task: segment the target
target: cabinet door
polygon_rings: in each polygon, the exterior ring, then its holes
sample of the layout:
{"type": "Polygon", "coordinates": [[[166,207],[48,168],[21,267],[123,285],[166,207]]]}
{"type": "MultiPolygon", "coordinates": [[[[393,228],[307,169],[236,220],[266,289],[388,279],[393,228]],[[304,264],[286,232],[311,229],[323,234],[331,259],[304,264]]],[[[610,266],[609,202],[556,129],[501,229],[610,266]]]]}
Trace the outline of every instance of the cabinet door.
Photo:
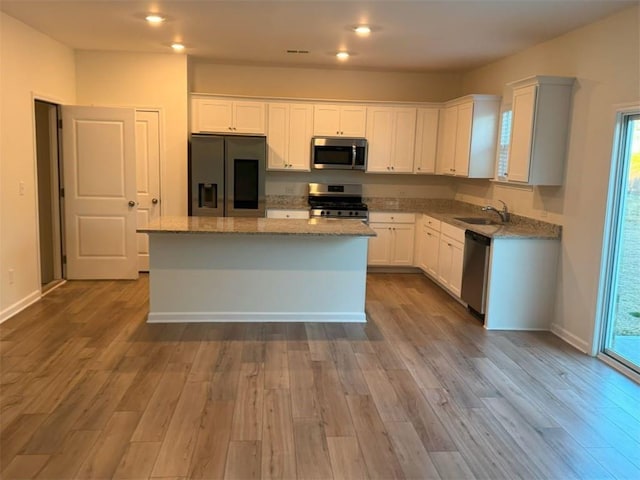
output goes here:
{"type": "Polygon", "coordinates": [[[392,241],[391,264],[396,265],[409,266],[413,265],[415,230],[415,226],[412,224],[394,224],[392,227],[392,241]]]}
{"type": "Polygon", "coordinates": [[[463,267],[464,245],[458,242],[452,241],[451,244],[451,251],[452,253],[449,286],[450,290],[459,298],[461,294],[461,285],[462,281],[463,267]]]}
{"type": "Polygon", "coordinates": [[[267,209],[266,216],[267,218],[280,219],[309,219],[309,210],[285,210],[271,209],[267,209]]]}
{"type": "Polygon", "coordinates": [[[339,136],[340,128],[340,107],[335,105],[314,105],[313,134],[317,136],[339,136]]]}
{"type": "Polygon", "coordinates": [[[365,137],[366,123],[366,107],[362,106],[342,106],[340,110],[340,135],[347,137],[365,137]]]}
{"type": "Polygon", "coordinates": [[[234,120],[233,129],[234,133],[265,134],[265,107],[264,103],[258,102],[234,102],[233,107],[233,116],[234,120]]]}
{"type": "Polygon", "coordinates": [[[289,116],[289,143],[288,158],[289,170],[310,171],[311,142],[311,138],[313,134],[313,105],[294,104],[290,105],[289,116]]]}
{"type": "Polygon", "coordinates": [[[454,172],[456,176],[468,176],[469,172],[470,151],[471,143],[471,137],[473,118],[473,102],[458,105],[455,145],[454,172]]]}
{"type": "Polygon", "coordinates": [[[269,170],[278,169],[286,169],[289,163],[288,159],[289,143],[289,106],[286,104],[268,104],[268,123],[267,132],[268,154],[268,162],[267,166],[269,170]]]}
{"type": "Polygon", "coordinates": [[[531,147],[536,97],[537,86],[533,85],[523,88],[515,89],[513,94],[511,143],[510,147],[507,174],[509,181],[529,182],[529,178],[531,151],[531,147]]]}
{"type": "Polygon", "coordinates": [[[441,113],[441,122],[438,146],[437,173],[441,174],[450,175],[454,175],[454,166],[456,142],[456,135],[458,108],[457,106],[452,106],[444,109],[441,113]]]}
{"type": "Polygon", "coordinates": [[[368,142],[367,172],[389,172],[391,164],[393,127],[393,109],[388,107],[373,107],[367,109],[366,135],[368,142]]]}
{"type": "Polygon", "coordinates": [[[421,108],[417,110],[417,115],[415,143],[414,172],[420,174],[432,174],[436,172],[436,160],[438,132],[439,109],[435,108],[421,108]]]}
{"type": "Polygon", "coordinates": [[[439,259],[440,237],[440,233],[430,228],[426,228],[422,239],[423,245],[421,249],[422,260],[421,264],[422,264],[421,268],[434,277],[438,277],[438,263],[439,259]]]}
{"type": "Polygon", "coordinates": [[[374,230],[377,235],[376,237],[370,237],[368,247],[368,265],[389,265],[390,261],[390,257],[392,234],[392,224],[370,224],[369,226],[374,230]]]}
{"type": "Polygon", "coordinates": [[[439,244],[438,263],[438,279],[444,286],[449,287],[451,279],[451,275],[453,251],[452,241],[441,235],[439,244]]]}
{"type": "Polygon", "coordinates": [[[395,108],[394,113],[393,138],[393,147],[391,160],[392,172],[397,173],[408,173],[413,172],[414,158],[414,150],[416,127],[416,108],[395,108]]]}
{"type": "Polygon", "coordinates": [[[205,133],[210,132],[215,132],[228,133],[232,131],[233,118],[233,104],[231,101],[212,99],[194,99],[192,105],[193,109],[192,126],[192,131],[205,133]]]}

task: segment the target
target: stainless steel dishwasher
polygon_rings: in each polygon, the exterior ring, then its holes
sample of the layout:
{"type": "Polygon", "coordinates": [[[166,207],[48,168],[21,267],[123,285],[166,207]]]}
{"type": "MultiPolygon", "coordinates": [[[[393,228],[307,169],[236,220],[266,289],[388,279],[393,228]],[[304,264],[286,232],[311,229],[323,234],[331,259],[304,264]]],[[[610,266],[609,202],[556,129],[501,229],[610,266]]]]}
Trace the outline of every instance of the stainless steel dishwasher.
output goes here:
{"type": "Polygon", "coordinates": [[[462,300],[467,303],[470,310],[483,318],[486,310],[487,285],[490,255],[491,242],[491,238],[485,236],[466,229],[465,236],[465,242],[463,266],[463,273],[461,293],[462,300]]]}

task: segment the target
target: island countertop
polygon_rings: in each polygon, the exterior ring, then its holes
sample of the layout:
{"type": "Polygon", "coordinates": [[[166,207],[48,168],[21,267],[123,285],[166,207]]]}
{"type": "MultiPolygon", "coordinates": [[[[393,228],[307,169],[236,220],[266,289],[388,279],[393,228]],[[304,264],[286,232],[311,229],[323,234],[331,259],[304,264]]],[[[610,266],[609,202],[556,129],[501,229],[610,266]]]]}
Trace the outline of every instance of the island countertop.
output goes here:
{"type": "Polygon", "coordinates": [[[145,225],[137,228],[137,232],[144,233],[214,234],[269,235],[296,235],[319,236],[371,237],[377,234],[367,225],[359,221],[349,220],[316,218],[310,219],[273,219],[269,218],[215,217],[164,216],[145,225]]]}

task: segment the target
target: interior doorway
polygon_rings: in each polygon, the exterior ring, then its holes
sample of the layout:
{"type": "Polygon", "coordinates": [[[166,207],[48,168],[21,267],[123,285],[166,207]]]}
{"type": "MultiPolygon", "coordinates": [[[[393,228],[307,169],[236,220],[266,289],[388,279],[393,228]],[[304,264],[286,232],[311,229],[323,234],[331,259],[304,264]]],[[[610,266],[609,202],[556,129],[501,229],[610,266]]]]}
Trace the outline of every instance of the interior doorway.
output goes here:
{"type": "Polygon", "coordinates": [[[640,107],[619,113],[614,149],[612,174],[608,210],[608,239],[605,251],[605,275],[603,283],[603,307],[602,311],[603,335],[602,350],[604,354],[640,374],[640,284],[637,280],[640,276],[640,107]]]}
{"type": "Polygon", "coordinates": [[[39,245],[41,290],[45,292],[60,283],[64,276],[62,228],[62,217],[60,197],[61,185],[59,136],[58,129],[60,112],[59,105],[35,99],[34,103],[35,117],[38,216],[39,245]]]}

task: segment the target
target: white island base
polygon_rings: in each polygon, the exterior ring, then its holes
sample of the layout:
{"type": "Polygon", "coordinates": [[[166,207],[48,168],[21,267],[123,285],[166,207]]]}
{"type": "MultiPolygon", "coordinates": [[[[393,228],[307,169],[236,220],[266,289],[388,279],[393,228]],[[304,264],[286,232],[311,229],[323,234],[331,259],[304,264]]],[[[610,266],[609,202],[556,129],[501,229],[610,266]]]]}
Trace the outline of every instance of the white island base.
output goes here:
{"type": "Polygon", "coordinates": [[[365,303],[367,251],[368,238],[364,236],[302,235],[260,235],[165,233],[150,232],[150,309],[147,322],[366,322],[365,303]]]}

